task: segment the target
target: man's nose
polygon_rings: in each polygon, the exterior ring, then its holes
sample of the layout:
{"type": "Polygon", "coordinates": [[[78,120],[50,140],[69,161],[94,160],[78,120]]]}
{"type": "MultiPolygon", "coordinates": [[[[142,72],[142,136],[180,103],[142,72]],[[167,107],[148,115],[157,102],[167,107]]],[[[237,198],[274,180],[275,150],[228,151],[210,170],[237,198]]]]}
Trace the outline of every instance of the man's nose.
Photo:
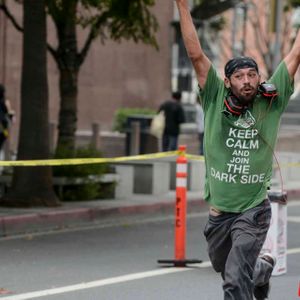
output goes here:
{"type": "Polygon", "coordinates": [[[250,77],[246,75],[243,77],[244,85],[246,83],[250,83],[250,77]]]}

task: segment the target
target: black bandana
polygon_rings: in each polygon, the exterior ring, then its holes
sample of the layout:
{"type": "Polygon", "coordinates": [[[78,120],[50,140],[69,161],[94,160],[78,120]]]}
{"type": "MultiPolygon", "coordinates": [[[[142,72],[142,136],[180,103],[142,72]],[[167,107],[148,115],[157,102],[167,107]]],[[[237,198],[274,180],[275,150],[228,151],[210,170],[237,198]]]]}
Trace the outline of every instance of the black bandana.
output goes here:
{"type": "Polygon", "coordinates": [[[258,67],[256,62],[252,58],[248,57],[237,57],[230,60],[226,63],[224,72],[226,77],[228,78],[237,70],[245,68],[254,68],[258,73],[258,67]]]}

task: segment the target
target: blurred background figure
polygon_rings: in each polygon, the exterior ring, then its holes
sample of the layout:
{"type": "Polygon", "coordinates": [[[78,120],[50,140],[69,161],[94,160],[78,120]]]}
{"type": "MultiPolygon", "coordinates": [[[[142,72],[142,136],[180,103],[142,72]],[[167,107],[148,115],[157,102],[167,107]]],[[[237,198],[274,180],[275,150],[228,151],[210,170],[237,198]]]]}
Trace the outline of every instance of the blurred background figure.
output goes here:
{"type": "Polygon", "coordinates": [[[14,112],[11,107],[9,100],[6,99],[5,94],[5,88],[1,83],[0,85],[0,151],[2,151],[3,147],[3,146],[9,135],[9,128],[11,123],[14,116],[14,112]]]}
{"type": "Polygon", "coordinates": [[[181,92],[177,91],[172,93],[172,99],[166,101],[160,106],[159,111],[163,111],[165,116],[165,126],[163,135],[162,140],[162,151],[172,151],[177,150],[178,146],[178,138],[180,131],[180,124],[185,123],[185,118],[183,109],[181,103],[181,92]]]}
{"type": "Polygon", "coordinates": [[[196,121],[198,134],[199,140],[199,155],[204,155],[204,115],[203,110],[199,102],[196,102],[196,121]]]}

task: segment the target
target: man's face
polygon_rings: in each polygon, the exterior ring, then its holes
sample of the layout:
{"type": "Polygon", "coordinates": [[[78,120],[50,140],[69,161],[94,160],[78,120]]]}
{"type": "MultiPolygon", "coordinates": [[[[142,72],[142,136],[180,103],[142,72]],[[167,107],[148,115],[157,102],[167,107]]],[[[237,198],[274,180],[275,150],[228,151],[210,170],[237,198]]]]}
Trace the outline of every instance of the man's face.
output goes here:
{"type": "Polygon", "coordinates": [[[224,81],[226,87],[231,89],[231,91],[239,100],[242,104],[247,105],[253,101],[257,93],[258,86],[260,82],[260,76],[257,71],[253,68],[242,68],[244,69],[239,69],[234,72],[228,79],[226,76],[224,81]]]}

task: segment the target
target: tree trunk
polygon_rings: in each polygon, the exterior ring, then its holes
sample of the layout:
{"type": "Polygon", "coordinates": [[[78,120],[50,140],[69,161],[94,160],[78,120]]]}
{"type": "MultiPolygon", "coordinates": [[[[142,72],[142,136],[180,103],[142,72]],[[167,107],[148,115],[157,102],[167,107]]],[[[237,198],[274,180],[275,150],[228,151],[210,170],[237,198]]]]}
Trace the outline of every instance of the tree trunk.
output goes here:
{"type": "MultiPolygon", "coordinates": [[[[21,91],[21,117],[17,160],[44,159],[49,158],[49,141],[48,118],[48,93],[47,72],[46,49],[46,24],[45,5],[44,0],[27,0],[23,2],[24,14],[23,57],[21,91]]],[[[54,192],[52,184],[52,171],[50,167],[19,167],[14,169],[12,189],[1,201],[0,204],[4,206],[24,207],[41,206],[58,206],[59,202],[54,192]]]]}
{"type": "Polygon", "coordinates": [[[58,135],[58,139],[56,153],[59,154],[65,153],[69,156],[72,156],[75,152],[75,136],[77,125],[77,102],[79,62],[78,55],[76,29],[76,22],[75,18],[76,14],[76,8],[77,2],[75,1],[70,5],[68,7],[68,13],[64,15],[63,21],[60,19],[58,24],[56,24],[59,45],[58,48],[56,61],[59,69],[60,76],[59,80],[60,96],[61,103],[60,104],[58,135]]]}
{"type": "Polygon", "coordinates": [[[59,116],[58,137],[56,152],[60,154],[64,153],[71,156],[75,153],[75,136],[77,125],[77,93],[78,71],[60,69],[60,98],[61,100],[59,116]]]}

